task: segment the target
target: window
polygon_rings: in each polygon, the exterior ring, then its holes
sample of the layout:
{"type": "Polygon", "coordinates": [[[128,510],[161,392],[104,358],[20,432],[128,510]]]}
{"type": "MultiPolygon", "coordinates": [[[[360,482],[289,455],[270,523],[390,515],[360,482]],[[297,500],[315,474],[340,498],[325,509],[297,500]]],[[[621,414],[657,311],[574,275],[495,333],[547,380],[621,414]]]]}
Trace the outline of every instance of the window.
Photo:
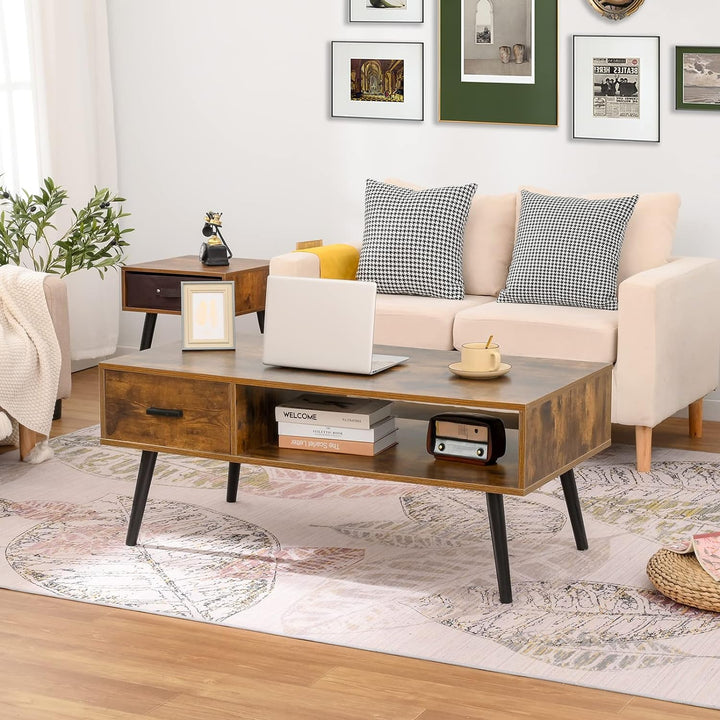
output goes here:
{"type": "Polygon", "coordinates": [[[26,0],[0,0],[0,183],[16,191],[22,188],[35,191],[39,185],[39,170],[36,119],[28,21],[28,9],[26,0]]]}
{"type": "Polygon", "coordinates": [[[476,7],[475,28],[475,40],[476,44],[494,44],[493,35],[494,31],[493,22],[493,5],[491,0],[479,0],[476,7]]]}

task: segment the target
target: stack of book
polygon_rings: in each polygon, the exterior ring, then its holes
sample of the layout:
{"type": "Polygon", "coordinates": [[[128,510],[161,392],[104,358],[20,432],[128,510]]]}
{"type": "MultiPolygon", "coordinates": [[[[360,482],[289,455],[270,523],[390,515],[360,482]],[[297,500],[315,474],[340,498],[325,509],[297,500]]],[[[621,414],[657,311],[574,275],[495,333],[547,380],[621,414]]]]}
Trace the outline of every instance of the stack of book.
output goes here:
{"type": "Polygon", "coordinates": [[[375,455],[397,443],[397,432],[395,418],[391,413],[391,403],[387,401],[327,395],[304,394],[289,402],[276,406],[275,417],[278,422],[279,447],[361,455],[375,455]]]}

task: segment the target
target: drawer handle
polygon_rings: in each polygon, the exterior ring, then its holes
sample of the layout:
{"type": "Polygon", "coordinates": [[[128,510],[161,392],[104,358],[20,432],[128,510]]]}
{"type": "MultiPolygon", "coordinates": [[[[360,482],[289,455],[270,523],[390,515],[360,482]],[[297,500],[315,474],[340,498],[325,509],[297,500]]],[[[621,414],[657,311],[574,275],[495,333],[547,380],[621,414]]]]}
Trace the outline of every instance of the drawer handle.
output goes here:
{"type": "Polygon", "coordinates": [[[173,288],[156,288],[156,295],[163,298],[169,298],[176,299],[180,297],[180,293],[179,289],[173,288]]]}
{"type": "Polygon", "coordinates": [[[182,409],[176,409],[153,407],[149,407],[145,410],[147,415],[168,417],[175,417],[179,418],[183,417],[183,413],[182,409]]]}

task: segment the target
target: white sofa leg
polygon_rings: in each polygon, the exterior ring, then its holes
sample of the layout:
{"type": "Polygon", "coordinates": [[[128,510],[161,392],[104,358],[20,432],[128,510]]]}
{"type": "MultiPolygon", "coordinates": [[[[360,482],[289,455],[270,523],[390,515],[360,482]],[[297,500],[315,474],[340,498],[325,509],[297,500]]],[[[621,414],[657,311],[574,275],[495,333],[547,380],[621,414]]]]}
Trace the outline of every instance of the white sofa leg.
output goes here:
{"type": "Polygon", "coordinates": [[[636,444],[636,456],[637,470],[640,472],[649,472],[651,468],[652,438],[652,428],[644,426],[635,426],[636,444]]]}
{"type": "Polygon", "coordinates": [[[700,398],[689,405],[689,436],[692,438],[702,438],[703,428],[703,398],[700,398]]]}

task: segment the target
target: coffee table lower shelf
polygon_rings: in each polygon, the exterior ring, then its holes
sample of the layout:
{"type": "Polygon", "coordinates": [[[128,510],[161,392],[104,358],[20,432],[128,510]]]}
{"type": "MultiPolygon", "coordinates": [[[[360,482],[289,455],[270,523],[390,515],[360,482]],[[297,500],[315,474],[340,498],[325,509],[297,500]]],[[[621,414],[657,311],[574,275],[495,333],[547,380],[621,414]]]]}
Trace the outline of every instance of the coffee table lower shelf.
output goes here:
{"type": "MultiPolygon", "coordinates": [[[[503,494],[526,494],[517,488],[514,493],[500,481],[509,479],[497,466],[478,468],[485,472],[497,472],[500,480],[494,489],[486,478],[483,482],[458,481],[454,483],[446,478],[438,480],[428,477],[389,476],[376,470],[366,473],[358,472],[357,460],[367,460],[369,464],[378,458],[362,458],[351,456],[354,462],[353,473],[396,481],[457,487],[484,491],[486,495],[488,518],[491,534],[500,602],[512,603],[512,593],[503,494]]],[[[253,464],[264,464],[310,471],[331,472],[325,465],[318,465],[318,456],[332,456],[336,460],[347,456],[337,454],[298,450],[282,450],[274,446],[268,446],[257,450],[251,457],[232,460],[229,464],[226,500],[233,503],[237,499],[241,462],[246,461],[253,464]],[[314,457],[302,460],[309,455],[314,457]]],[[[147,450],[142,451],[126,540],[128,546],[136,545],[146,505],[158,452],[147,450]]],[[[560,475],[561,482],[577,549],[586,551],[588,544],[573,469],[569,469],[560,475]]],[[[449,472],[467,470],[468,464],[430,459],[431,467],[443,466],[443,476],[449,472]]],[[[387,456],[398,455],[394,451],[400,444],[382,453],[387,456]]],[[[342,471],[335,467],[335,473],[350,474],[345,467],[342,471]]]]}

